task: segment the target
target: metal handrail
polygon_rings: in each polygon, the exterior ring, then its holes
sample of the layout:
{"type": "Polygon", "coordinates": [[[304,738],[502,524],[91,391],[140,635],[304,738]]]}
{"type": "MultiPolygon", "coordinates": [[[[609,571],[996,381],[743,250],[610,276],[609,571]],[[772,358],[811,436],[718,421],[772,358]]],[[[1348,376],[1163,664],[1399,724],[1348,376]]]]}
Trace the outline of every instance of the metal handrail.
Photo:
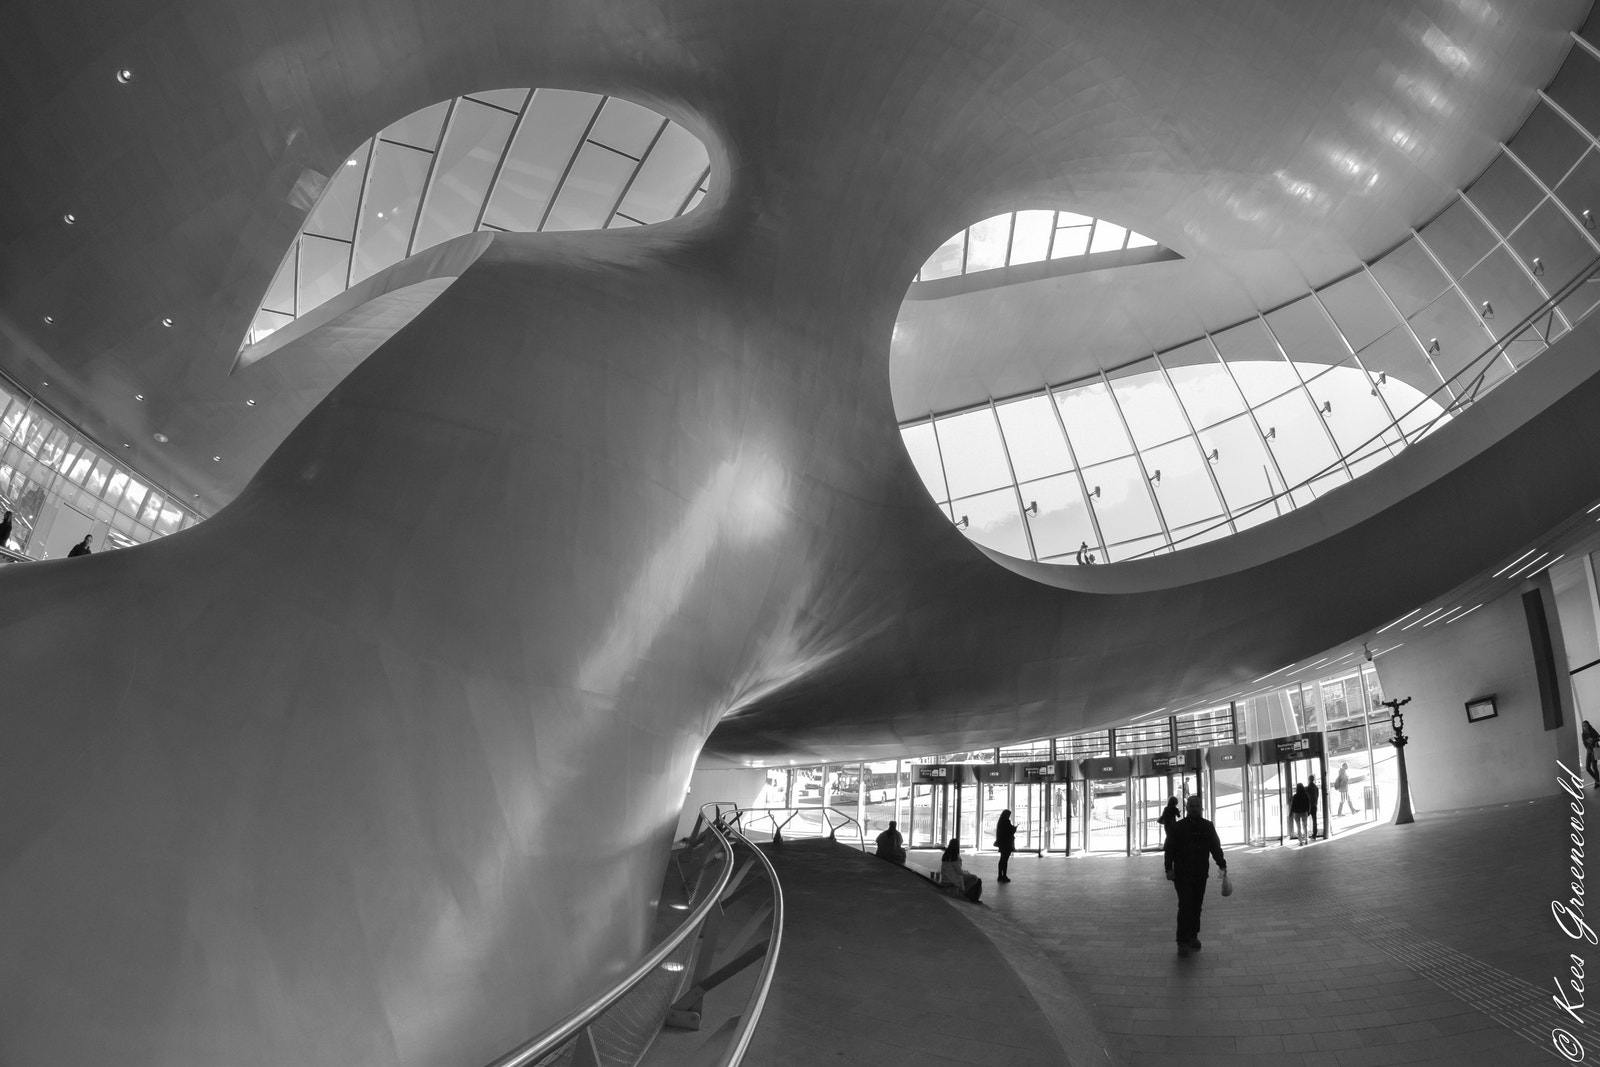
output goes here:
{"type": "MultiPolygon", "coordinates": [[[[1364,458],[1369,447],[1380,443],[1392,432],[1399,432],[1409,446],[1425,437],[1444,419],[1458,413],[1477,400],[1493,360],[1501,355],[1530,329],[1542,318],[1552,317],[1560,305],[1600,273],[1600,256],[1597,256],[1509,330],[1432,391],[1374,435],[1302,481],[1184,537],[1126,558],[1123,562],[1150,557],[1206,535],[1262,508],[1272,506],[1345,466],[1349,460],[1364,458]],[[1417,430],[1401,431],[1400,424],[1454,384],[1460,384],[1470,373],[1472,378],[1459,393],[1450,396],[1448,403],[1440,405],[1440,411],[1417,430]]],[[[1551,343],[1546,335],[1541,338],[1548,348],[1551,343]]],[[[1577,325],[1569,319],[1569,330],[1577,325]]]]}
{"type": "Polygon", "coordinates": [[[854,824],[858,839],[858,846],[861,851],[867,851],[864,830],[859,820],[845,811],[830,806],[801,805],[736,809],[731,818],[743,825],[742,817],[747,814],[766,814],[773,825],[775,837],[796,817],[803,812],[816,812],[839,815],[843,821],[835,824],[831,818],[825,818],[829,826],[829,836],[836,840],[838,828],[847,824],[854,824]],[[774,813],[786,811],[793,813],[780,824],[774,813]]]}
{"type": "MultiPolygon", "coordinates": [[[[763,867],[772,891],[772,913],[767,951],[762,968],[732,1040],[718,1067],[736,1067],[740,1062],[754,1034],[755,1025],[763,1009],[775,974],[784,924],[784,900],[776,872],[767,856],[734,826],[725,823],[723,827],[749,849],[763,867]]],[[[735,808],[732,821],[737,821],[739,809],[735,808]]]]}
{"type": "Polygon", "coordinates": [[[491,1062],[487,1067],[527,1067],[566,1043],[649,976],[691,936],[698,933],[706,918],[719,901],[733,873],[732,845],[723,831],[718,818],[707,824],[707,828],[723,846],[724,862],[713,888],[674,933],[644,957],[631,972],[585,1006],[579,1008],[540,1034],[491,1062]]]}

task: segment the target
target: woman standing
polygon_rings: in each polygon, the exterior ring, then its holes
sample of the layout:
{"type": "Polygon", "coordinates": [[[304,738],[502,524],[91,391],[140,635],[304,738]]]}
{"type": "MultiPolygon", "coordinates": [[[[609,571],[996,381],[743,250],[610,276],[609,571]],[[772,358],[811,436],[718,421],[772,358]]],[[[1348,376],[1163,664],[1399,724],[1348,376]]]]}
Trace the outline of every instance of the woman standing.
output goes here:
{"type": "Polygon", "coordinates": [[[1181,817],[1177,796],[1171,796],[1166,808],[1156,821],[1164,827],[1164,838],[1171,834],[1172,830],[1181,817]]]}
{"type": "Polygon", "coordinates": [[[1015,848],[1016,827],[1011,820],[1011,809],[1006,809],[1001,812],[996,828],[995,845],[1000,855],[997,881],[1002,882],[1012,881],[1007,875],[1009,859],[1015,848]]]}

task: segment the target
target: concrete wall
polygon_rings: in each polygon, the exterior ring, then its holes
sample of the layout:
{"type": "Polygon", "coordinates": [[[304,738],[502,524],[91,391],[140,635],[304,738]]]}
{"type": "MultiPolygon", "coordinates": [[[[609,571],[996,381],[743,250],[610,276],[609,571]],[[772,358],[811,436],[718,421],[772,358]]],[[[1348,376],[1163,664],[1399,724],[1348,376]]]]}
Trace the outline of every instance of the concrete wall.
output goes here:
{"type": "MultiPolygon", "coordinates": [[[[1545,730],[1527,622],[1520,593],[1531,584],[1502,596],[1455,622],[1399,633],[1403,645],[1375,660],[1386,698],[1413,698],[1403,710],[1406,732],[1412,739],[1406,749],[1413,804],[1416,811],[1437,811],[1555,794],[1558,756],[1572,766],[1571,729],[1545,730]],[[1465,702],[1492,694],[1496,697],[1498,717],[1475,723],[1466,721],[1465,702]]],[[[1543,594],[1561,675],[1566,671],[1553,602],[1547,584],[1543,594]]],[[[1570,728],[1570,702],[1563,690],[1564,715],[1570,728]]]]}

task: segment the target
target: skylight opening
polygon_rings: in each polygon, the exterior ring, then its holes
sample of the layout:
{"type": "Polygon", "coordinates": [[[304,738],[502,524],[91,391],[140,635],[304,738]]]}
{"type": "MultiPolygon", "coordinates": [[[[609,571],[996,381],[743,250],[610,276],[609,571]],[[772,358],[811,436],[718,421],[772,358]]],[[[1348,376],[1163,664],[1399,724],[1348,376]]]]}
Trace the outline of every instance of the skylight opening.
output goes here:
{"type": "Polygon", "coordinates": [[[955,234],[928,258],[914,280],[921,282],[1034,263],[1105,252],[1154,247],[1159,244],[1154,239],[1105,220],[1065,211],[1025,210],[990,217],[955,234]]]}

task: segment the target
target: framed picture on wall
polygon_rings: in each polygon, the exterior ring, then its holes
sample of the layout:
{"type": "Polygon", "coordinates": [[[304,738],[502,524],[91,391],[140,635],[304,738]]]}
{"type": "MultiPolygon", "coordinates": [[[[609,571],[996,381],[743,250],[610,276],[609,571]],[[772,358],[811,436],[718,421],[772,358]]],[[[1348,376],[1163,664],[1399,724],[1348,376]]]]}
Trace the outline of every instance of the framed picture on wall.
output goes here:
{"type": "Polygon", "coordinates": [[[1468,701],[1465,705],[1466,715],[1469,722],[1477,722],[1496,717],[1498,713],[1495,701],[1495,694],[1468,701]]]}

